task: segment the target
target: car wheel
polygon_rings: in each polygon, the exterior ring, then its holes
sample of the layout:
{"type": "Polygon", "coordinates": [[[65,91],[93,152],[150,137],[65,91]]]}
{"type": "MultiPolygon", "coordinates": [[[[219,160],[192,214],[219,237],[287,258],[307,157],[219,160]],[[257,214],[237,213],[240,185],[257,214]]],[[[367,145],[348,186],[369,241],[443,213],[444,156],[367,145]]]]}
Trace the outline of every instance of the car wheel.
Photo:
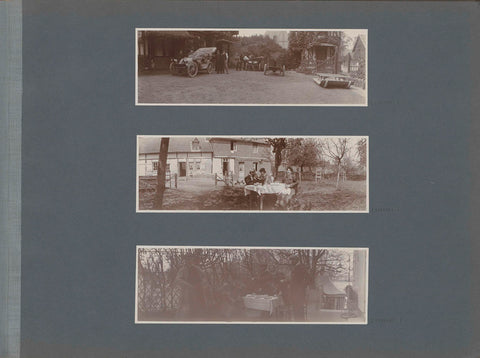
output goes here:
{"type": "Polygon", "coordinates": [[[174,75],[178,74],[177,73],[176,70],[174,66],[174,65],[173,61],[172,63],[170,63],[169,69],[171,74],[174,75]]]}
{"type": "Polygon", "coordinates": [[[195,63],[190,63],[187,68],[187,72],[188,76],[192,78],[196,76],[198,73],[198,65],[195,63]]]}
{"type": "Polygon", "coordinates": [[[212,63],[209,63],[207,67],[207,73],[210,74],[213,72],[213,67],[212,63]]]}

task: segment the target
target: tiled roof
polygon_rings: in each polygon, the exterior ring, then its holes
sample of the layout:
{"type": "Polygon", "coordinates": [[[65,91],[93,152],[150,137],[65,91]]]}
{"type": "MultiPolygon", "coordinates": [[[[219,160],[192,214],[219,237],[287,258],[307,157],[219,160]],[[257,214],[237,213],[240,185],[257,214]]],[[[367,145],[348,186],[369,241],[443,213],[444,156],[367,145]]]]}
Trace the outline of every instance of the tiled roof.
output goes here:
{"type": "Polygon", "coordinates": [[[265,142],[265,138],[259,138],[239,137],[233,137],[235,138],[229,137],[210,137],[209,140],[212,141],[231,141],[231,140],[239,142],[255,143],[259,144],[270,145],[265,142]]]}
{"type": "Polygon", "coordinates": [[[363,44],[363,45],[366,50],[367,38],[365,34],[360,34],[362,35],[358,35],[353,48],[352,52],[355,52],[357,45],[359,41],[363,44]]]}
{"type": "MultiPolygon", "coordinates": [[[[213,152],[212,146],[206,137],[175,137],[170,137],[168,153],[179,152],[213,152]],[[191,142],[196,138],[197,138],[199,142],[200,146],[200,150],[192,151],[191,142]]],[[[160,147],[161,137],[139,137],[139,154],[152,153],[158,153],[160,147]]]]}

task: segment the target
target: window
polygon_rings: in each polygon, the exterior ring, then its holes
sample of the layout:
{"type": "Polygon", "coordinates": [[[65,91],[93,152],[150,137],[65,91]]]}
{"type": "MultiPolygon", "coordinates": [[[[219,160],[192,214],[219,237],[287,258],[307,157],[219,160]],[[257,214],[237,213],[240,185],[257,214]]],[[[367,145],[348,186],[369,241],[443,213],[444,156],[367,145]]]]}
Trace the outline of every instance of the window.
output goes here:
{"type": "Polygon", "coordinates": [[[191,150],[194,151],[199,151],[201,150],[200,143],[198,139],[199,138],[194,138],[194,139],[191,144],[191,150]]]}
{"type": "Polygon", "coordinates": [[[237,151],[237,143],[235,141],[231,141],[230,144],[230,149],[232,152],[237,151]]]}
{"type": "MultiPolygon", "coordinates": [[[[158,171],[158,161],[152,161],[152,167],[153,171],[158,171]]],[[[170,165],[171,164],[167,163],[166,168],[167,171],[170,171],[170,165]]]]}
{"type": "Polygon", "coordinates": [[[259,147],[257,143],[254,143],[253,146],[253,151],[254,153],[258,153],[259,151],[259,147]]]}
{"type": "Polygon", "coordinates": [[[201,162],[202,161],[198,160],[194,163],[196,164],[196,169],[199,170],[201,169],[201,162]]]}

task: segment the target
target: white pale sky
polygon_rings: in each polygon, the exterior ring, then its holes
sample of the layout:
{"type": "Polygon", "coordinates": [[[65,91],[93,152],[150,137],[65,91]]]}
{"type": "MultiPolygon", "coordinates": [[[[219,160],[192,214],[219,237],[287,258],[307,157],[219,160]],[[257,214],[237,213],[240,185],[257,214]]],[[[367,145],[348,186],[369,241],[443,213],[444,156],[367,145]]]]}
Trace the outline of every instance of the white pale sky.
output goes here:
{"type": "MultiPolygon", "coordinates": [[[[265,31],[273,30],[278,31],[283,29],[239,29],[239,35],[242,36],[265,35],[265,31]]],[[[354,39],[360,34],[367,34],[367,30],[363,29],[341,29],[345,34],[354,39]]],[[[284,30],[288,31],[290,30],[286,29],[284,30]]],[[[323,29],[318,29],[321,30],[323,29]]]]}

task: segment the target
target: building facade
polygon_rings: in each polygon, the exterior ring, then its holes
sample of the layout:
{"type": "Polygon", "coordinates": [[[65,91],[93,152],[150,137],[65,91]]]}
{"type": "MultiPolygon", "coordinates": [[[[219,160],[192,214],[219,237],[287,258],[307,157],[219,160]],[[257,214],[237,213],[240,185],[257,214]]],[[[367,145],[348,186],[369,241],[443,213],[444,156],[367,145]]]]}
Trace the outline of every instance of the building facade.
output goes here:
{"type": "Polygon", "coordinates": [[[340,73],[340,63],[339,58],[342,39],[342,31],[292,31],[290,38],[290,46],[292,50],[300,54],[300,65],[297,71],[305,73],[313,73],[317,72],[326,73],[340,73]]]}
{"type": "Polygon", "coordinates": [[[203,47],[216,47],[220,50],[230,51],[231,40],[239,31],[178,31],[174,30],[162,31],[153,30],[151,31],[137,31],[138,68],[139,71],[147,70],[168,70],[172,58],[180,59],[187,56],[191,52],[203,47]]]}
{"type": "MultiPolygon", "coordinates": [[[[214,178],[216,174],[220,179],[228,176],[232,178],[234,182],[241,182],[250,170],[259,170],[264,167],[268,173],[272,173],[271,156],[271,147],[261,139],[218,137],[170,137],[167,161],[167,169],[172,175],[176,173],[180,180],[192,178],[207,177],[214,178]]],[[[160,138],[146,138],[139,138],[138,168],[138,176],[157,176],[160,142],[160,138]]]]}
{"type": "Polygon", "coordinates": [[[367,40],[365,35],[358,35],[355,41],[350,57],[348,68],[348,72],[356,72],[361,71],[359,72],[365,71],[366,53],[366,42],[367,40]]]}

